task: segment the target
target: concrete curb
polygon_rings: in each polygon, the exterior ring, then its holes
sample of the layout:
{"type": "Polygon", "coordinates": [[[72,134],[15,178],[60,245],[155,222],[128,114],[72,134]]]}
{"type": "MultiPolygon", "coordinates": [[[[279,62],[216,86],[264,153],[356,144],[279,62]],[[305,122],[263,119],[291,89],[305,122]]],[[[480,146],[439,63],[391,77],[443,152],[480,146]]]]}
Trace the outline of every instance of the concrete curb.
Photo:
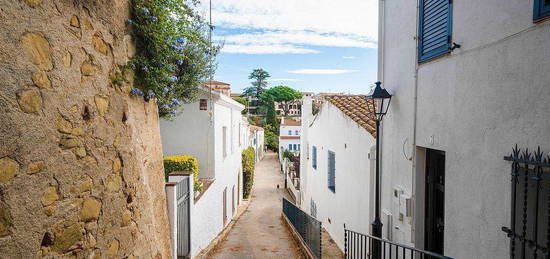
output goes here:
{"type": "Polygon", "coordinates": [[[281,217],[290,231],[293,237],[297,242],[299,245],[300,249],[305,257],[309,259],[316,259],[316,258],[313,253],[308,246],[307,246],[302,238],[291,223],[284,213],[281,213],[281,217]]]}

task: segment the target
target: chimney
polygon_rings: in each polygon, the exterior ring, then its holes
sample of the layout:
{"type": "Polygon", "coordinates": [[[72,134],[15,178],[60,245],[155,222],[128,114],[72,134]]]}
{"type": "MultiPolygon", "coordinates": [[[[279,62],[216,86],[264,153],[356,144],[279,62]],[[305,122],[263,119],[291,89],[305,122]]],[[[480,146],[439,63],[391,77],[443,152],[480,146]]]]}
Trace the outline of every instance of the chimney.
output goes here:
{"type": "Polygon", "coordinates": [[[301,110],[302,117],[302,121],[306,121],[308,119],[312,116],[312,100],[311,96],[304,96],[302,100],[302,112],[301,110]]]}

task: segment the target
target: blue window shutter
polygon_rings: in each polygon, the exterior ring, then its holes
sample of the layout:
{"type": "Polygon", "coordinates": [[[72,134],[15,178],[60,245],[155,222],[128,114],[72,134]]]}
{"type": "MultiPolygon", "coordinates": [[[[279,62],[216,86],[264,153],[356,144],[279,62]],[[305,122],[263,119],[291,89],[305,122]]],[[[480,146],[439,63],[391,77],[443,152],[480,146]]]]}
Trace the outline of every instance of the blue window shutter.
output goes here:
{"type": "Polygon", "coordinates": [[[335,192],[335,153],[331,151],[328,151],[328,188],[333,192],[335,192]]]}
{"type": "Polygon", "coordinates": [[[547,0],[534,0],[534,7],[533,20],[535,20],[535,21],[543,19],[547,17],[550,17],[550,2],[549,4],[547,0]]]}
{"type": "Polygon", "coordinates": [[[426,61],[448,53],[451,51],[452,41],[452,0],[420,0],[419,34],[418,39],[418,52],[419,62],[426,61]]]}
{"type": "Polygon", "coordinates": [[[292,144],[289,144],[288,147],[289,150],[292,150],[292,144]]]}
{"type": "Polygon", "coordinates": [[[314,146],[312,146],[312,167],[315,169],[317,169],[317,148],[314,146]]]}

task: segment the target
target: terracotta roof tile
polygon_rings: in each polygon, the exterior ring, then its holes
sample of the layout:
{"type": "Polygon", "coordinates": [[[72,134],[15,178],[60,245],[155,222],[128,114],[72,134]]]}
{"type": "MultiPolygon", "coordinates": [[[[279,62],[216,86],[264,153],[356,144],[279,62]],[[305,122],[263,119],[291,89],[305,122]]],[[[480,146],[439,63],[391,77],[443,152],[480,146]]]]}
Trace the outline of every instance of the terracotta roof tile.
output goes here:
{"type": "Polygon", "coordinates": [[[373,113],[375,109],[374,104],[372,100],[367,101],[364,95],[330,95],[332,96],[325,96],[328,101],[339,109],[345,114],[366,130],[372,135],[376,138],[376,124],[373,113]]]}
{"type": "Polygon", "coordinates": [[[278,138],[283,139],[300,139],[300,136],[281,136],[278,138]]]}
{"type": "Polygon", "coordinates": [[[292,119],[284,119],[284,123],[281,123],[282,126],[301,126],[301,121],[294,120],[292,119]]]}

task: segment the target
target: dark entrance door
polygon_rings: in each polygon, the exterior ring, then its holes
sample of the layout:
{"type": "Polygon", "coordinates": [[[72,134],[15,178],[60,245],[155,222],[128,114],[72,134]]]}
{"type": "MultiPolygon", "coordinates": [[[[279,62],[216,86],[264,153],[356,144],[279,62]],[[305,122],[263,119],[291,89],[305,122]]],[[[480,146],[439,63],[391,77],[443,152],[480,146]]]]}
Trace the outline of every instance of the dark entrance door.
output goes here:
{"type": "Polygon", "coordinates": [[[444,219],[445,175],[445,153],[442,151],[428,149],[426,155],[426,170],[425,217],[425,250],[431,251],[436,253],[443,254],[444,242],[444,219]]]}

